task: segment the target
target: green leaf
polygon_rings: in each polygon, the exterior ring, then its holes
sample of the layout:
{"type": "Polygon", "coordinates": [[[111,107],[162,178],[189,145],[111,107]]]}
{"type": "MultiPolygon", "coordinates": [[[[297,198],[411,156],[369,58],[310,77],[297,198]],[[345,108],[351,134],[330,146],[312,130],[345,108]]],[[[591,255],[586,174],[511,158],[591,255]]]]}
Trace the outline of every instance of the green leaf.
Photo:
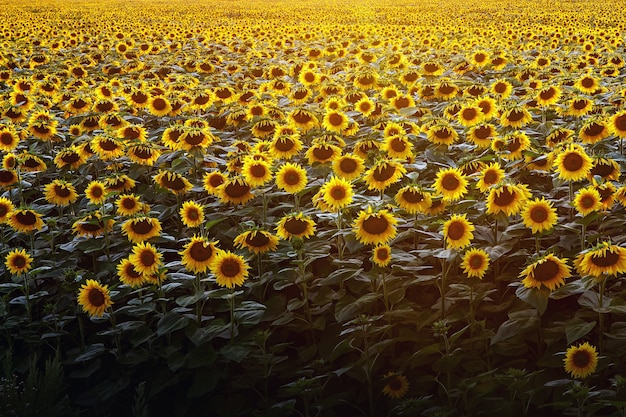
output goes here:
{"type": "Polygon", "coordinates": [[[539,313],[540,315],[544,313],[547,308],[550,292],[546,289],[542,287],[542,289],[532,288],[527,288],[523,286],[519,286],[516,291],[516,294],[518,298],[534,307],[539,313]]]}
{"type": "Polygon", "coordinates": [[[105,347],[103,343],[96,343],[87,347],[83,353],[74,359],[75,362],[85,362],[97,357],[105,351],[105,347]]]}
{"type": "Polygon", "coordinates": [[[157,325],[157,332],[158,336],[169,334],[177,330],[181,329],[185,327],[189,321],[189,319],[174,312],[169,312],[164,316],[160,319],[157,325]]]}
{"type": "Polygon", "coordinates": [[[569,320],[565,323],[565,328],[567,344],[570,344],[584,336],[594,329],[596,325],[596,321],[591,322],[587,322],[578,318],[573,319],[569,320]]]}
{"type": "Polygon", "coordinates": [[[228,359],[235,362],[240,362],[249,354],[251,349],[249,346],[237,345],[225,345],[220,351],[221,354],[228,359]]]}
{"type": "Polygon", "coordinates": [[[540,324],[539,318],[535,310],[524,310],[514,313],[510,313],[509,318],[510,319],[501,324],[491,342],[491,346],[497,343],[525,333],[530,330],[538,328],[540,324]]]}

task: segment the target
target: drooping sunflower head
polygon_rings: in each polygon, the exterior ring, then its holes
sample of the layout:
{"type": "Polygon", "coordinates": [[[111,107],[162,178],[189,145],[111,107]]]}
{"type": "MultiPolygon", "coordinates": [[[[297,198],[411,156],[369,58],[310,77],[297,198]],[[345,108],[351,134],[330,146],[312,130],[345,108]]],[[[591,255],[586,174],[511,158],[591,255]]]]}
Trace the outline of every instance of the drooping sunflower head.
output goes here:
{"type": "Polygon", "coordinates": [[[590,118],[584,121],[582,126],[579,131],[579,136],[583,143],[590,144],[594,144],[610,136],[611,133],[609,125],[607,122],[599,118],[590,118]]]}
{"type": "Polygon", "coordinates": [[[160,187],[178,195],[182,195],[188,192],[192,188],[192,184],[184,177],[180,174],[176,172],[171,172],[162,170],[158,174],[153,177],[154,182],[160,186],[160,187]]]}
{"type": "Polygon", "coordinates": [[[9,198],[5,197],[0,197],[0,224],[7,223],[15,207],[13,203],[9,198]]]}
{"type": "Polygon", "coordinates": [[[522,284],[527,288],[540,288],[543,286],[552,291],[565,284],[565,280],[571,276],[571,269],[567,262],[567,258],[559,258],[552,254],[548,254],[527,266],[520,274],[519,277],[522,278],[522,284]]]}
{"type": "Polygon", "coordinates": [[[430,193],[422,189],[422,187],[415,185],[408,185],[398,190],[398,191],[394,197],[394,199],[398,206],[410,214],[425,213],[430,206],[432,201],[430,193]]]}
{"type": "Polygon", "coordinates": [[[113,303],[111,299],[109,290],[107,285],[103,285],[94,280],[88,279],[85,284],[82,285],[79,291],[78,298],[78,302],[82,309],[90,315],[90,317],[102,317],[104,314],[106,309],[112,305],[113,303]]]}
{"type": "Polygon", "coordinates": [[[73,202],[77,199],[78,195],[73,185],[63,180],[55,179],[51,183],[44,185],[45,197],[48,202],[60,206],[66,206],[73,202]]]}
{"type": "Polygon", "coordinates": [[[102,236],[106,231],[111,231],[115,220],[109,219],[103,222],[101,213],[99,211],[87,215],[79,219],[73,223],[72,228],[73,232],[79,236],[92,237],[102,236]]]}
{"type": "Polygon", "coordinates": [[[284,216],[278,222],[276,227],[277,235],[284,240],[291,240],[295,238],[308,238],[314,234],[316,229],[316,223],[307,215],[301,212],[296,213],[291,213],[284,216]]]}
{"type": "Polygon", "coordinates": [[[259,229],[251,229],[253,230],[248,230],[241,233],[234,239],[235,246],[241,248],[245,248],[251,252],[258,254],[276,250],[279,240],[276,236],[267,231],[259,229]]]}
{"type": "Polygon", "coordinates": [[[584,251],[576,256],[575,265],[580,275],[585,275],[592,276],[596,278],[600,278],[626,272],[626,249],[620,246],[605,241],[588,250],[584,251]]]}
{"type": "Polygon", "coordinates": [[[564,370],[573,376],[571,377],[584,379],[596,371],[598,360],[598,354],[595,347],[586,342],[575,346],[571,346],[567,349],[564,360],[564,370]]]}
{"type": "Polygon", "coordinates": [[[499,213],[503,213],[508,216],[513,216],[520,212],[528,198],[530,198],[531,194],[526,184],[504,184],[500,184],[490,188],[487,200],[487,214],[497,215],[499,213]]]}
{"type": "Polygon", "coordinates": [[[217,284],[222,287],[232,288],[243,285],[248,276],[248,271],[250,268],[243,257],[228,251],[222,251],[217,254],[210,264],[210,271],[215,277],[217,284]]]}
{"type": "Polygon", "coordinates": [[[474,225],[467,219],[465,214],[461,215],[452,215],[450,219],[444,222],[443,227],[443,235],[446,242],[446,246],[449,248],[458,249],[462,249],[471,243],[471,239],[474,237],[473,232],[475,229],[474,225]]]}
{"type": "Polygon", "coordinates": [[[122,226],[122,233],[127,236],[128,240],[133,243],[139,243],[160,235],[162,228],[160,221],[156,218],[152,218],[145,215],[140,215],[140,216],[126,220],[122,226]]]}
{"type": "Polygon", "coordinates": [[[23,209],[18,209],[11,212],[8,221],[9,225],[15,230],[22,233],[28,233],[35,230],[40,230],[44,227],[44,223],[42,219],[42,214],[32,209],[28,209],[22,208],[23,209]]]}
{"type": "Polygon", "coordinates": [[[520,105],[515,105],[503,111],[500,118],[500,122],[503,127],[507,127],[520,128],[526,125],[532,121],[532,116],[530,112],[524,107],[520,105]]]}
{"type": "Polygon", "coordinates": [[[380,159],[373,164],[372,167],[367,170],[364,175],[364,179],[368,186],[368,189],[373,190],[383,191],[400,180],[406,172],[406,168],[400,163],[394,160],[380,159]]]}
{"type": "Polygon", "coordinates": [[[255,197],[251,191],[251,187],[242,177],[235,177],[224,180],[226,181],[219,186],[218,185],[216,192],[221,202],[225,204],[240,205],[238,204],[244,205],[255,197]]]}
{"type": "Polygon", "coordinates": [[[365,210],[361,210],[353,223],[353,231],[358,241],[365,245],[371,244],[373,245],[388,244],[390,240],[396,236],[397,232],[396,225],[399,221],[386,209],[381,210],[374,212],[370,206],[365,210]]]}

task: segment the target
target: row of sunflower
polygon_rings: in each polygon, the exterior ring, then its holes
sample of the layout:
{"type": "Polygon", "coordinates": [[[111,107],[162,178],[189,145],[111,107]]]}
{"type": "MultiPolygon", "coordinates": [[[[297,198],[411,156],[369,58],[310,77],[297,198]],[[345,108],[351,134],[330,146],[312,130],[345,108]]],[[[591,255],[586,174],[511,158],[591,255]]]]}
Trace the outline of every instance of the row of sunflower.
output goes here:
{"type": "Polygon", "coordinates": [[[0,392],[16,413],[67,412],[79,408],[127,414],[161,410],[178,415],[207,415],[203,402],[212,403],[209,415],[381,415],[469,415],[485,409],[507,415],[573,410],[555,399],[571,395],[579,413],[598,406],[608,415],[621,408],[624,297],[620,277],[626,270],[623,225],[626,188],[621,181],[626,125],[622,24],[609,3],[597,12],[583,13],[564,2],[555,14],[526,2],[517,11],[495,5],[454,4],[465,13],[450,16],[435,3],[382,5],[382,22],[367,6],[307,8],[313,17],[307,31],[289,4],[212,7],[202,3],[129,5],[154,24],[144,28],[113,1],[77,11],[73,6],[50,1],[48,10],[29,4],[9,7],[30,17],[0,30],[0,115],[0,229],[5,270],[2,284],[3,359],[10,375],[0,392]],[[67,373],[54,398],[27,401],[28,390],[13,382],[37,376],[23,361],[31,355],[44,362],[59,357],[67,373]],[[67,9],[83,16],[79,28],[69,24],[67,9]],[[346,19],[342,24],[327,21],[329,9],[346,19]],[[406,16],[420,16],[422,23],[406,22],[406,16]],[[511,27],[503,34],[498,21],[511,27]]]}

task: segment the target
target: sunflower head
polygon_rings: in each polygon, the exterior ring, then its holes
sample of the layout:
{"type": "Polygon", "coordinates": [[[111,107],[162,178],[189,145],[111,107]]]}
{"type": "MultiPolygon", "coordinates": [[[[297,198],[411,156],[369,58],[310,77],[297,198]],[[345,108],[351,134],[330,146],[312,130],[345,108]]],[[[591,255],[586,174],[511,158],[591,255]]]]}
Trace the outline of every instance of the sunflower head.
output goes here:
{"type": "Polygon", "coordinates": [[[570,346],[567,350],[563,361],[565,371],[572,375],[572,377],[582,379],[587,377],[596,371],[598,360],[598,354],[595,347],[586,342],[575,346],[570,346]]]}
{"type": "Polygon", "coordinates": [[[88,279],[85,284],[82,285],[79,291],[78,298],[78,302],[82,309],[92,317],[103,317],[105,310],[113,304],[110,295],[109,290],[107,285],[103,285],[94,280],[88,279]]]}
{"type": "Polygon", "coordinates": [[[545,287],[552,291],[565,284],[565,279],[571,277],[571,269],[567,262],[568,258],[559,258],[552,254],[547,254],[526,267],[520,274],[521,279],[523,276],[522,283],[526,288],[538,288],[545,287]]]}
{"type": "Polygon", "coordinates": [[[222,251],[218,253],[210,264],[210,271],[215,277],[217,284],[222,287],[232,288],[243,285],[248,276],[249,265],[246,262],[244,258],[229,251],[222,251]]]}
{"type": "Polygon", "coordinates": [[[12,249],[6,256],[5,261],[5,265],[11,274],[16,275],[23,274],[27,272],[31,269],[33,261],[33,257],[29,254],[23,249],[12,249]]]}

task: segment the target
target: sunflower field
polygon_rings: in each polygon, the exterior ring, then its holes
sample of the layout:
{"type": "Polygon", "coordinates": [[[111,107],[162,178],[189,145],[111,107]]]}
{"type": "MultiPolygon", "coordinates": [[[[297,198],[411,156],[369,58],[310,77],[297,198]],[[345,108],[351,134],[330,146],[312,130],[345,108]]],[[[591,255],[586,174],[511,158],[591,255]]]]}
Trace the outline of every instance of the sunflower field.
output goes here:
{"type": "Polygon", "coordinates": [[[0,296],[0,417],[9,416],[304,416],[626,416],[626,197],[624,140],[626,136],[626,31],[621,0],[534,0],[306,1],[156,0],[6,0],[0,10],[0,296]]]}

